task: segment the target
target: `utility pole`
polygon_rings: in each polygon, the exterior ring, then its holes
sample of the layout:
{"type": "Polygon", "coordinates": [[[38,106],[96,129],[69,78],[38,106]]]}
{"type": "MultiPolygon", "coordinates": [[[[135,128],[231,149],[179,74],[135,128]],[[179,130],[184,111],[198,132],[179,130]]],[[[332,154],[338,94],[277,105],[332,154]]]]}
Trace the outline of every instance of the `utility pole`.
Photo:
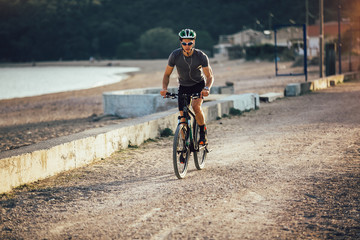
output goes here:
{"type": "MultiPolygon", "coordinates": [[[[305,19],[305,28],[306,32],[304,42],[305,40],[304,47],[304,58],[306,57],[307,58],[308,52],[309,41],[308,40],[308,35],[309,17],[309,9],[308,0],[305,0],[305,8],[306,12],[305,19]]],[[[306,75],[305,79],[307,82],[307,59],[304,60],[305,65],[306,75]]],[[[310,51],[310,57],[311,55],[311,49],[310,51]]]]}
{"type": "Polygon", "coordinates": [[[309,24],[309,11],[308,0],[305,0],[305,6],[306,12],[306,16],[305,23],[307,27],[309,24]]]}
{"type": "Polygon", "coordinates": [[[325,74],[324,73],[324,20],[323,9],[324,3],[323,5],[323,0],[319,0],[319,5],[320,3],[319,10],[320,26],[319,45],[320,49],[320,53],[319,62],[320,78],[323,78],[325,74]]]}
{"type": "Polygon", "coordinates": [[[339,74],[343,73],[342,72],[341,54],[341,44],[342,46],[341,41],[341,17],[340,13],[341,7],[341,0],[338,0],[338,52],[339,70],[339,74]]]}

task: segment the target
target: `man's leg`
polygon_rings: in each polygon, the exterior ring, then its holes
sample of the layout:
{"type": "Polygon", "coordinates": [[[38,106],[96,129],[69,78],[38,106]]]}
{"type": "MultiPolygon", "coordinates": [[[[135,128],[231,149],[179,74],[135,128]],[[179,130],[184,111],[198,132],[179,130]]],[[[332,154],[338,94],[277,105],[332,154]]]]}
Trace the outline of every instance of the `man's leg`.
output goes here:
{"type": "Polygon", "coordinates": [[[186,121],[186,119],[182,116],[184,116],[183,111],[179,111],[179,115],[181,116],[180,121],[181,123],[185,123],[186,121]]]}
{"type": "Polygon", "coordinates": [[[192,107],[195,113],[195,117],[200,129],[200,135],[199,144],[201,144],[203,145],[207,143],[207,141],[205,133],[206,129],[205,124],[205,119],[204,114],[202,110],[201,106],[203,102],[203,99],[199,98],[192,101],[192,107]]]}
{"type": "MultiPolygon", "coordinates": [[[[183,111],[179,111],[179,114],[181,118],[180,119],[180,123],[186,123],[186,119],[182,117],[184,116],[183,111]]],[[[181,132],[181,136],[184,141],[185,139],[185,137],[183,132],[181,132]]]]}
{"type": "Polygon", "coordinates": [[[203,104],[203,99],[200,98],[192,100],[192,107],[194,111],[196,120],[199,126],[204,125],[205,123],[205,118],[203,112],[201,108],[202,102],[203,104]]]}

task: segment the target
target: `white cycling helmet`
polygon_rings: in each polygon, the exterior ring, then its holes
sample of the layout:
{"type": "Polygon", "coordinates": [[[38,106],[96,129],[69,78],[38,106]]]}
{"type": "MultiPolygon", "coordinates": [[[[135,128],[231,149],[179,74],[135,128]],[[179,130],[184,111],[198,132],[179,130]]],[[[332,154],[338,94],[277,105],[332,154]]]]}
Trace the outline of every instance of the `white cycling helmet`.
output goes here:
{"type": "Polygon", "coordinates": [[[179,35],[179,38],[180,40],[185,39],[196,39],[196,35],[195,31],[194,31],[191,29],[184,29],[180,31],[178,35],[179,35]]]}

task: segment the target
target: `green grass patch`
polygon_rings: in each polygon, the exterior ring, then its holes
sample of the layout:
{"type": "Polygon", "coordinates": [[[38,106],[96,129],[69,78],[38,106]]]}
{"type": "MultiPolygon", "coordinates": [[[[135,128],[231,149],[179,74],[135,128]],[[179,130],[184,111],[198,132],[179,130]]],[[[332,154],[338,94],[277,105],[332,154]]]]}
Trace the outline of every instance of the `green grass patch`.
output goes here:
{"type": "Polygon", "coordinates": [[[148,143],[155,142],[157,141],[154,139],[148,138],[150,139],[145,140],[144,143],[148,143]]]}
{"type": "Polygon", "coordinates": [[[135,149],[140,148],[136,145],[134,145],[130,142],[129,141],[128,148],[131,149],[135,149]]]}
{"type": "Polygon", "coordinates": [[[164,128],[166,129],[160,130],[160,136],[162,137],[166,137],[173,136],[174,134],[172,130],[173,129],[168,128],[164,128]]]}
{"type": "Polygon", "coordinates": [[[229,114],[233,116],[238,116],[242,115],[242,113],[239,109],[231,108],[230,109],[229,114]]]}

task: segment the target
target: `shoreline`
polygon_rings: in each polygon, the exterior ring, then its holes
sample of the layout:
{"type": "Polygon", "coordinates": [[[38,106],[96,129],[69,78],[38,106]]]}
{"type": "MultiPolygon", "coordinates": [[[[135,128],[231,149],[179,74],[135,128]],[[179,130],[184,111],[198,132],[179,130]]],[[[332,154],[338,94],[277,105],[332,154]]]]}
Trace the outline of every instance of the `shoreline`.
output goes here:
{"type": "Polygon", "coordinates": [[[68,92],[80,90],[84,90],[118,83],[129,77],[130,73],[139,71],[139,68],[123,67],[114,67],[116,68],[91,66],[92,67],[80,66],[42,66],[40,67],[10,67],[2,68],[2,72],[0,76],[5,81],[1,81],[0,88],[0,100],[9,100],[19,98],[35,97],[50,94],[54,94],[62,92],[68,92]]]}

